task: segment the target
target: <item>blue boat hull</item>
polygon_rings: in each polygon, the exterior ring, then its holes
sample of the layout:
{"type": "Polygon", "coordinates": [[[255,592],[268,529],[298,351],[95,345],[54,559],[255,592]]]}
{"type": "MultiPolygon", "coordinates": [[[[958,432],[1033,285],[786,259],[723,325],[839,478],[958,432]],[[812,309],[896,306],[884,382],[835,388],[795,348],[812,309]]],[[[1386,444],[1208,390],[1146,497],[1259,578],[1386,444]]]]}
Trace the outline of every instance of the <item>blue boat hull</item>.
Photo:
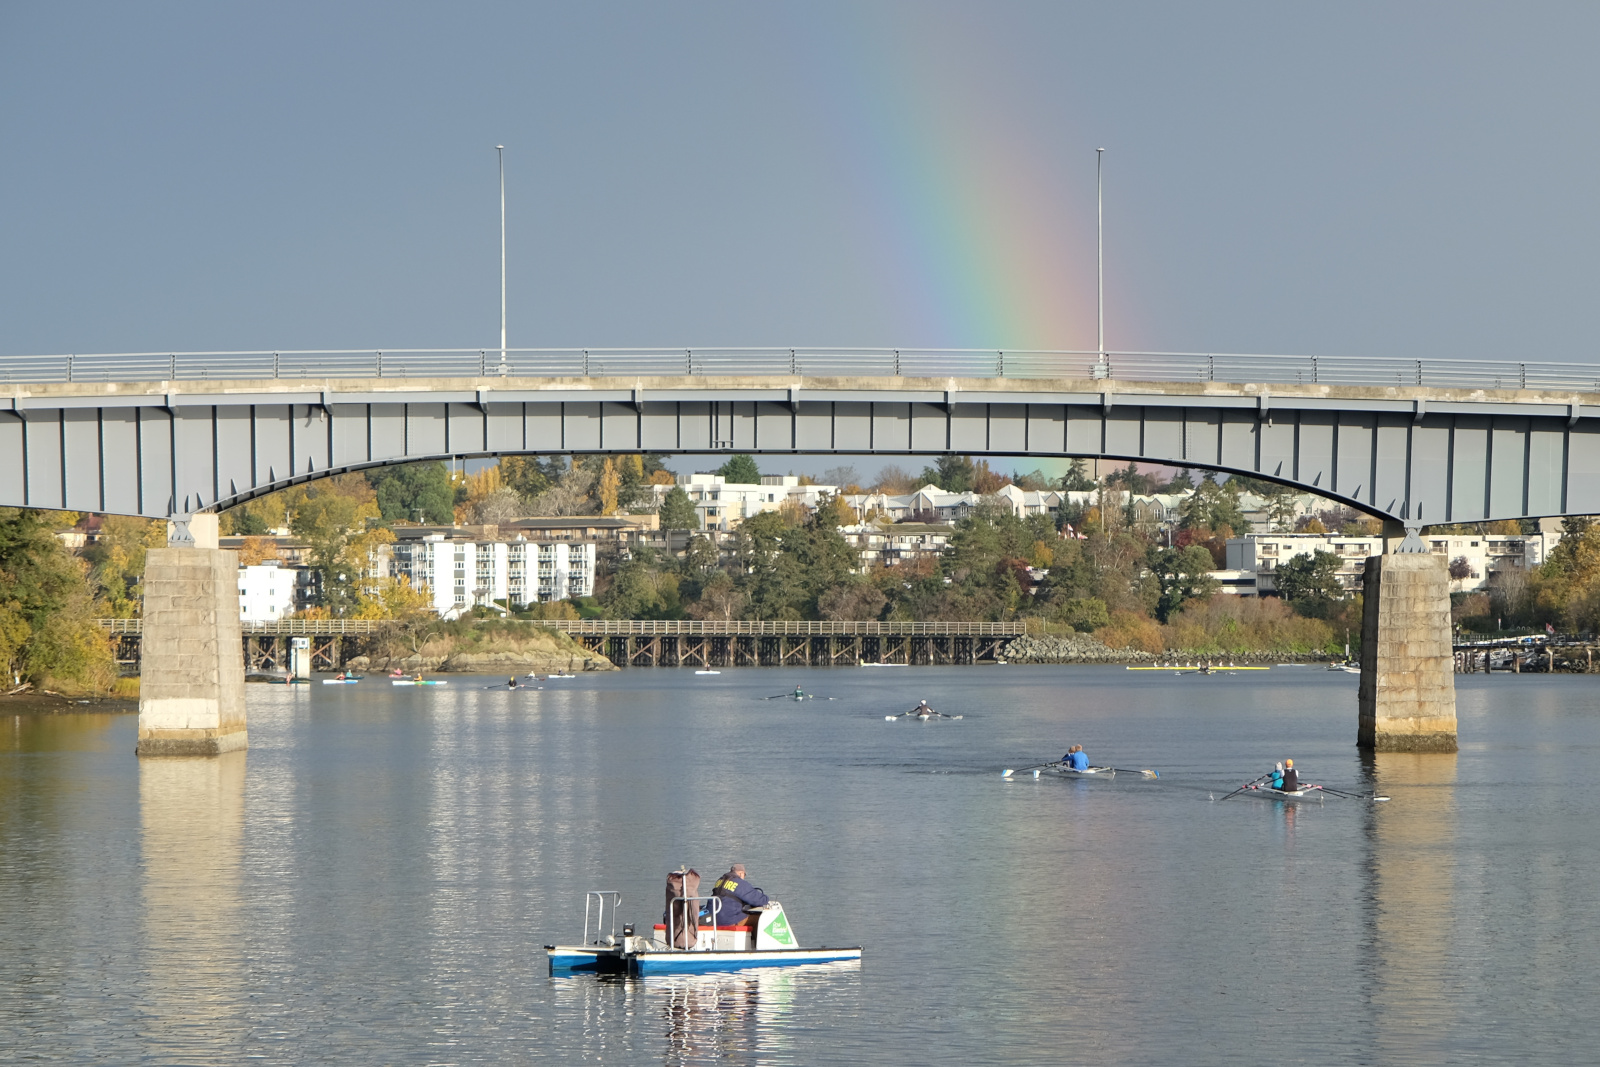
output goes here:
{"type": "Polygon", "coordinates": [[[642,953],[629,958],[629,972],[641,976],[673,974],[695,974],[743,970],[753,968],[793,966],[859,961],[861,957],[861,948],[778,950],[740,952],[705,952],[697,951],[642,953]]]}

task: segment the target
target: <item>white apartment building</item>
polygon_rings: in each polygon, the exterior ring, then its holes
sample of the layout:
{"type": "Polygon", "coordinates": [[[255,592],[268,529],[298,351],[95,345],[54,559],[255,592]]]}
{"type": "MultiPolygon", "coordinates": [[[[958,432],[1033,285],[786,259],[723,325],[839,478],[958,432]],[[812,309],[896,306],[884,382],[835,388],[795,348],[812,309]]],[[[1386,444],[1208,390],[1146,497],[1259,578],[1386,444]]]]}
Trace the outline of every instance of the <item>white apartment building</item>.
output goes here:
{"type": "Polygon", "coordinates": [[[474,541],[449,539],[443,534],[430,534],[421,539],[398,542],[388,547],[392,555],[392,574],[406,577],[414,588],[427,590],[432,608],[442,616],[454,619],[477,605],[503,601],[516,610],[532,603],[593,595],[594,586],[595,545],[570,543],[540,544],[520,538],[509,541],[474,541]]]}
{"type": "Polygon", "coordinates": [[[1228,539],[1226,546],[1227,570],[1255,575],[1255,591],[1259,593],[1277,592],[1272,571],[1283,562],[1297,556],[1309,556],[1318,551],[1335,554],[1341,560],[1337,575],[1346,590],[1359,588],[1368,556],[1384,553],[1384,539],[1380,537],[1344,536],[1333,534],[1262,534],[1228,539]]]}
{"type": "MultiPolygon", "coordinates": [[[[757,514],[778,510],[787,502],[814,509],[823,495],[833,495],[838,487],[823,485],[800,485],[798,476],[766,476],[761,484],[727,482],[723,476],[711,473],[697,473],[679,477],[677,486],[683,489],[694,504],[703,530],[710,532],[730,532],[745,520],[757,514]]],[[[657,507],[673,487],[658,485],[653,487],[657,507]]]]}
{"type": "Polygon", "coordinates": [[[860,557],[860,572],[874,566],[892,567],[923,559],[937,559],[945,550],[954,531],[949,525],[910,523],[887,525],[868,523],[840,527],[840,533],[860,557]]]}
{"type": "Polygon", "coordinates": [[[314,583],[311,573],[304,568],[281,566],[275,560],[266,563],[239,567],[240,622],[270,622],[289,617],[307,604],[314,583]]]}
{"type": "MultiPolygon", "coordinates": [[[[1339,580],[1348,589],[1359,588],[1367,556],[1383,554],[1385,541],[1382,537],[1279,533],[1257,534],[1227,540],[1227,562],[1229,570],[1254,575],[1257,592],[1275,592],[1272,571],[1286,559],[1322,551],[1340,557],[1339,580]]],[[[1492,572],[1507,568],[1529,569],[1541,565],[1560,534],[1509,535],[1443,534],[1423,536],[1431,551],[1446,557],[1448,562],[1464,561],[1465,575],[1450,581],[1451,592],[1466,592],[1484,589],[1492,572]]]]}

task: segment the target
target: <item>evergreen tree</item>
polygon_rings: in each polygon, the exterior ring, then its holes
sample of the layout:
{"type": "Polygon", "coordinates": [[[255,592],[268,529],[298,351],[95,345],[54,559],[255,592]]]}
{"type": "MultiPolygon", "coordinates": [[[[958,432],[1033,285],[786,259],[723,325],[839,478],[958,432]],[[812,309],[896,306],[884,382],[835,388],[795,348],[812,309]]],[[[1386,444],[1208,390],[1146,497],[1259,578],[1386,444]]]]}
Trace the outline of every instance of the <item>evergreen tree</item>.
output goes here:
{"type": "Polygon", "coordinates": [[[747,454],[738,454],[726,461],[717,471],[728,483],[745,484],[761,484],[761,473],[755,460],[747,454]]]}
{"type": "Polygon", "coordinates": [[[969,456],[946,454],[938,458],[934,467],[923,468],[921,479],[921,485],[932,484],[948,492],[959,493],[970,491],[975,488],[977,471],[969,456]]]}
{"type": "Polygon", "coordinates": [[[450,523],[454,521],[455,490],[450,483],[448,470],[443,463],[435,460],[381,468],[369,473],[367,477],[376,493],[378,506],[385,522],[418,521],[424,523],[450,523]]]}
{"type": "Polygon", "coordinates": [[[680,486],[674,486],[664,497],[659,510],[659,518],[660,528],[664,530],[698,530],[700,526],[700,519],[693,503],[684,489],[680,486]]]}
{"type": "Polygon", "coordinates": [[[1061,478],[1061,490],[1069,492],[1084,492],[1091,491],[1096,487],[1094,481],[1088,475],[1087,461],[1080,457],[1073,459],[1069,471],[1061,478]]]}
{"type": "Polygon", "coordinates": [[[1341,563],[1340,557],[1333,553],[1318,550],[1311,555],[1298,555],[1279,563],[1272,573],[1279,596],[1303,615],[1316,618],[1325,617],[1334,603],[1344,598],[1345,591],[1337,576],[1341,563]]]}

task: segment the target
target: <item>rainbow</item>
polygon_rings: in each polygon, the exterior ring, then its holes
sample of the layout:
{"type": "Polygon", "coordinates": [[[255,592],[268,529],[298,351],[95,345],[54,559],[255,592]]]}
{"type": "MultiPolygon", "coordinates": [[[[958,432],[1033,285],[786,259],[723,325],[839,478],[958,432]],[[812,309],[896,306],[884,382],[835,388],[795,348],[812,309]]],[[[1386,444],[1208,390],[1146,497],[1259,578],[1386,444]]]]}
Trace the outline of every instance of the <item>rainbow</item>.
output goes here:
{"type": "Polygon", "coordinates": [[[1037,129],[1022,129],[1004,92],[986,83],[984,72],[1007,66],[980,18],[948,17],[891,6],[856,5],[837,9],[855,26],[807,26],[810,33],[830,33],[820,52],[844,50],[837,63],[820,62],[811,74],[826,94],[835,134],[846,138],[845,158],[855,161],[877,247],[893,250],[893,260],[883,265],[897,284],[896,321],[915,323],[912,343],[946,347],[1092,350],[1095,346],[1094,145],[1085,145],[1070,185],[1050,158],[1063,156],[1064,145],[1039,145],[1037,129]]]}

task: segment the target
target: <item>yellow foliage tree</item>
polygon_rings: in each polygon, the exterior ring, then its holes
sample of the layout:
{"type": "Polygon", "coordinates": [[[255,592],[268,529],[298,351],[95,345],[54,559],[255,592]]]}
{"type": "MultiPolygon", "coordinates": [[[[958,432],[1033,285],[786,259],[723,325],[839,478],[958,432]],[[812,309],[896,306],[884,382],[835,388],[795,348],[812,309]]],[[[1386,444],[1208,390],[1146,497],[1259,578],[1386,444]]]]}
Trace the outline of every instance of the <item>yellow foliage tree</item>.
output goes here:
{"type": "Polygon", "coordinates": [[[603,460],[601,473],[598,482],[598,493],[600,504],[600,514],[607,516],[614,514],[618,508],[618,493],[621,482],[621,477],[612,458],[608,457],[603,460]]]}
{"type": "Polygon", "coordinates": [[[373,620],[402,620],[433,613],[431,601],[425,590],[412,587],[408,577],[402,576],[398,578],[382,578],[358,591],[355,618],[373,620]]]}
{"type": "Polygon", "coordinates": [[[1029,562],[1031,566],[1038,568],[1048,568],[1052,565],[1054,557],[1054,550],[1049,544],[1042,540],[1033,542],[1029,554],[1029,562]]]}
{"type": "Polygon", "coordinates": [[[264,536],[247,536],[239,549],[240,564],[248,566],[260,564],[268,560],[280,558],[276,542],[264,536]]]}

